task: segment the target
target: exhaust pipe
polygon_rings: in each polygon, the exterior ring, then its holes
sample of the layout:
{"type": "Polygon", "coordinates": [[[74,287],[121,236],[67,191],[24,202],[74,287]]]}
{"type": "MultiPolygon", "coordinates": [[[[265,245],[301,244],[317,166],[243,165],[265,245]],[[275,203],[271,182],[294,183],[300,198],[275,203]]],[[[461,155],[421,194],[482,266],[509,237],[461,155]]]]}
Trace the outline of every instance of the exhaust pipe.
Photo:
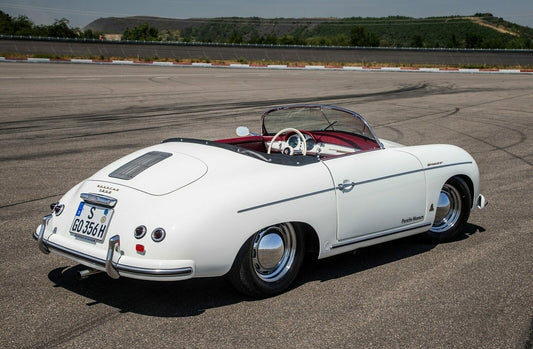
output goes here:
{"type": "Polygon", "coordinates": [[[89,268],[91,269],[87,269],[81,270],[76,272],[76,276],[78,280],[81,280],[87,278],[91,275],[101,273],[102,271],[95,269],[89,268]]]}

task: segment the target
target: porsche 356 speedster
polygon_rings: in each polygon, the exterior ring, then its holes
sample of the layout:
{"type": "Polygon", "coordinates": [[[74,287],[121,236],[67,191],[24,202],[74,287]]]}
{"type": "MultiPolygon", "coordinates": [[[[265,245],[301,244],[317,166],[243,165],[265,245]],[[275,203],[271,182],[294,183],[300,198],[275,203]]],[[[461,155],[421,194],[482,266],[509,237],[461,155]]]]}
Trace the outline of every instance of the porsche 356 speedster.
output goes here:
{"type": "Polygon", "coordinates": [[[104,272],[112,278],[126,277],[139,279],[169,281],[227,275],[235,287],[243,293],[257,297],[271,296],[285,291],[297,276],[305,253],[314,253],[317,258],[324,258],[371,245],[416,234],[422,234],[436,242],[452,240],[462,233],[472,208],[483,208],[487,202],[479,192],[479,172],[476,162],[466,151],[451,145],[405,146],[378,138],[364,118],[356,113],[339,107],[320,105],[292,105],[270,109],[261,116],[261,134],[252,134],[245,126],[237,129],[239,137],[214,141],[183,138],[173,138],[123,157],[102,169],[67,192],[51,209],[33,234],[42,253],[55,252],[87,267],[79,271],[81,277],[97,272],[104,272]]]}

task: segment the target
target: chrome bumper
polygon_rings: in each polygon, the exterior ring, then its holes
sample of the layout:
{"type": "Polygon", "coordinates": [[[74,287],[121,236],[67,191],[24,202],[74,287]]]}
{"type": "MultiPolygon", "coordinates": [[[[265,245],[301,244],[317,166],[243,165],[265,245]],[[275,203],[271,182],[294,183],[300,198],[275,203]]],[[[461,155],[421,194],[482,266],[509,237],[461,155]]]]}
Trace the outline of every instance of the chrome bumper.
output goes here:
{"type": "Polygon", "coordinates": [[[82,253],[44,239],[43,235],[48,221],[52,218],[52,214],[44,217],[38,232],[34,232],[33,236],[38,242],[38,246],[40,251],[46,254],[53,252],[64,256],[86,265],[106,272],[108,276],[114,279],[118,279],[123,274],[129,274],[130,277],[140,276],[140,278],[145,278],[157,280],[161,280],[178,277],[186,277],[193,274],[193,267],[186,267],[170,269],[155,269],[138,267],[125,265],[113,262],[114,253],[120,251],[120,238],[118,234],[109,239],[108,251],[105,260],[82,253]]]}

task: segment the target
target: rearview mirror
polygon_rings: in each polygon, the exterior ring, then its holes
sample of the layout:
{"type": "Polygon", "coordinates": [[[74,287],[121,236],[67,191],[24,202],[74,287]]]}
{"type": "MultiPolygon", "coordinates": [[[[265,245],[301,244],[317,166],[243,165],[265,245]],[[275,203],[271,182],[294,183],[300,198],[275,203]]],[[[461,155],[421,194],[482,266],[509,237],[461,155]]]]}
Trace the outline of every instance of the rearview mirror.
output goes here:
{"type": "Polygon", "coordinates": [[[242,137],[250,135],[250,130],[245,126],[238,126],[236,130],[236,134],[240,137],[242,137]]]}

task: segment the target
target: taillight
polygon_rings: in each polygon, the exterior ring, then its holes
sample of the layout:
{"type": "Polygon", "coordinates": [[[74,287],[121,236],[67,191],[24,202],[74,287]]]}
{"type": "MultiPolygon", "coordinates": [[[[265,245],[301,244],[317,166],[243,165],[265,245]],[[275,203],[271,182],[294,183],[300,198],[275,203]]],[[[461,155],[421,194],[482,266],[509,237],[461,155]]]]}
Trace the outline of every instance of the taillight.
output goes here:
{"type": "Polygon", "coordinates": [[[51,204],[50,205],[51,210],[56,214],[54,215],[58,216],[63,212],[65,205],[61,204],[58,203],[60,202],[56,202],[51,204]]]}
{"type": "Polygon", "coordinates": [[[165,238],[166,234],[165,230],[162,228],[156,228],[152,233],[152,240],[155,242],[159,242],[163,240],[165,238]]]}
{"type": "Polygon", "coordinates": [[[147,231],[146,227],[143,225],[136,227],[134,233],[135,238],[140,239],[145,236],[145,235],[147,231]]]}

